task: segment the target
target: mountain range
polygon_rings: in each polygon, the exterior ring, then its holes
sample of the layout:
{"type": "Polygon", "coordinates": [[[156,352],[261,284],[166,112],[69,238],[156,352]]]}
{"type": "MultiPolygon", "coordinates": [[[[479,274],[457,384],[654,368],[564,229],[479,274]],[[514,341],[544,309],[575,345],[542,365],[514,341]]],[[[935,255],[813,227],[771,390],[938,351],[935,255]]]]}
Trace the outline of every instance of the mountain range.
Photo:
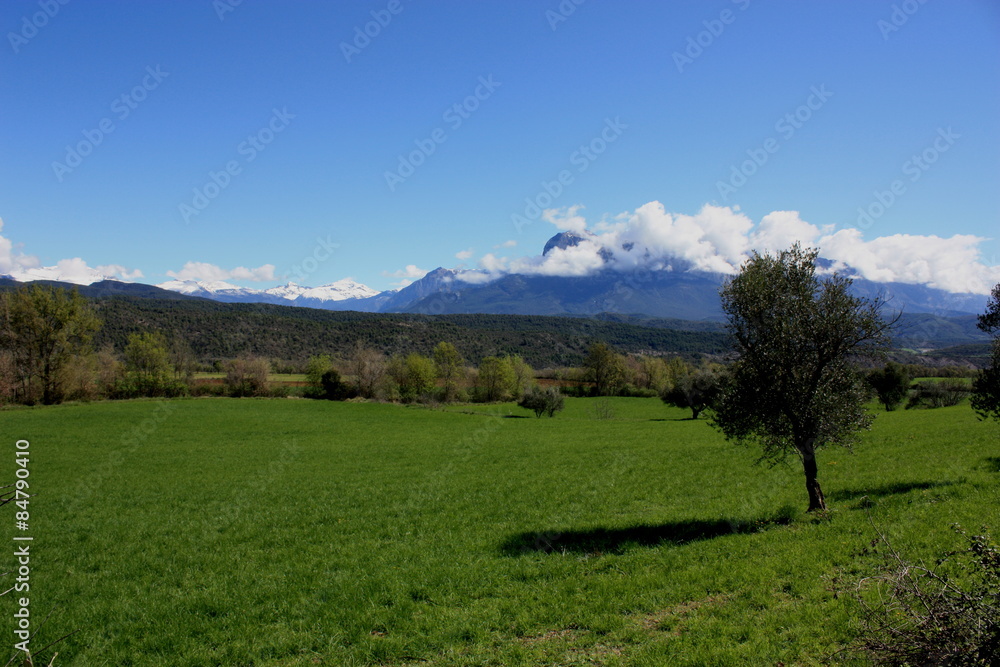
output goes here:
{"type": "MultiPolygon", "coordinates": [[[[226,283],[176,280],[158,285],[163,289],[224,302],[294,305],[330,310],[370,312],[402,312],[436,314],[488,313],[499,314],[588,316],[603,313],[613,313],[688,320],[719,320],[723,317],[718,292],[727,275],[677,268],[670,270],[637,269],[629,272],[607,267],[585,276],[562,276],[514,273],[492,278],[481,271],[437,268],[402,289],[379,292],[349,279],[313,288],[292,284],[262,290],[240,287],[226,283]]],[[[922,285],[898,283],[878,283],[856,277],[853,288],[860,297],[883,296],[893,308],[909,313],[928,313],[946,317],[983,313],[987,300],[986,295],[954,293],[922,285]]],[[[573,232],[562,232],[550,238],[543,250],[543,256],[573,248],[586,238],[573,232]]],[[[818,263],[821,270],[833,269],[833,263],[822,259],[818,263]]]]}
{"type": "MultiPolygon", "coordinates": [[[[478,270],[437,268],[402,289],[380,292],[348,278],[315,288],[292,283],[261,290],[220,282],[173,280],[156,286],[166,292],[230,303],[261,303],[307,307],[327,310],[381,313],[559,315],[590,316],[604,313],[661,318],[720,321],[723,317],[718,290],[728,276],[691,269],[678,262],[668,269],[652,270],[645,267],[626,272],[612,266],[610,257],[603,256],[606,266],[586,275],[564,276],[535,273],[510,273],[497,276],[478,270]]],[[[969,316],[985,311],[987,295],[954,293],[919,284],[879,283],[855,277],[853,289],[859,296],[885,298],[893,309],[912,314],[931,314],[943,317],[969,316]]],[[[574,232],[562,232],[550,238],[543,248],[542,258],[554,253],[569,252],[587,238],[574,232]]],[[[114,288],[114,280],[95,280],[100,292],[129,291],[125,282],[114,288]]],[[[833,261],[818,260],[820,271],[833,270],[833,261]]]]}

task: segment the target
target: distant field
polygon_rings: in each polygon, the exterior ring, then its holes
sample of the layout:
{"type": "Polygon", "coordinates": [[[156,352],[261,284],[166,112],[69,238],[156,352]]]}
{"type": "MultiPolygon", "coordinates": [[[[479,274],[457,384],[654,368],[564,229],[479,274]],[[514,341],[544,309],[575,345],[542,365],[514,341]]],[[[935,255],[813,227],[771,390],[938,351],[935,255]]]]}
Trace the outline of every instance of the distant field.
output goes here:
{"type": "MultiPolygon", "coordinates": [[[[284,384],[301,384],[307,382],[306,374],[283,374],[273,373],[268,375],[268,380],[273,383],[284,384]]],[[[227,373],[194,373],[194,381],[220,381],[225,379],[227,373]]]]}
{"type": "MultiPolygon", "coordinates": [[[[833,592],[858,571],[853,555],[872,538],[863,496],[875,503],[870,516],[907,556],[927,558],[957,545],[949,524],[999,529],[1000,425],[977,421],[969,407],[883,413],[854,455],[836,449],[820,453],[821,483],[834,510],[828,522],[804,517],[805,490],[798,464],[770,469],[751,465],[756,454],[728,444],[705,423],[652,399],[567,399],[567,409],[552,419],[537,419],[516,406],[457,406],[441,411],[412,407],[298,400],[188,399],[99,403],[0,411],[9,442],[5,477],[13,478],[14,439],[31,440],[32,613],[36,623],[55,606],[34,647],[76,629],[81,631],[59,645],[60,665],[386,665],[678,665],[815,664],[847,642],[856,628],[852,599],[833,592]]],[[[12,545],[13,518],[4,523],[4,538],[12,545]]],[[[10,613],[5,615],[5,636],[12,637],[10,613]]]]}

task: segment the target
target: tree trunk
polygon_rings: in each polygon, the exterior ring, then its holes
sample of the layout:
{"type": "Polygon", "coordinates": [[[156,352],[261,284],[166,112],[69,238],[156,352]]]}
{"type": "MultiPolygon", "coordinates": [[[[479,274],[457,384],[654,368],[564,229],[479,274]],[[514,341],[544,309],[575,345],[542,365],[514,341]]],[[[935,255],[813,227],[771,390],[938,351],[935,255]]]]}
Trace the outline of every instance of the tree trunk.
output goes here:
{"type": "Polygon", "coordinates": [[[806,480],[806,485],[809,498],[809,503],[808,512],[819,511],[824,511],[827,509],[824,496],[817,478],[817,465],[815,456],[815,452],[812,446],[806,446],[801,449],[803,463],[806,480]]]}

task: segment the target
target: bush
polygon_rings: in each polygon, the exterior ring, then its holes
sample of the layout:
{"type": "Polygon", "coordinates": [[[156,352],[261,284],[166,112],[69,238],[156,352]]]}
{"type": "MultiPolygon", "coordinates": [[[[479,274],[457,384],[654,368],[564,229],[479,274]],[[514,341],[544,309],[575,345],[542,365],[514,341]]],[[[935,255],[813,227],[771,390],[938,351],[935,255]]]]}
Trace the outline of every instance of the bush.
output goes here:
{"type": "Polygon", "coordinates": [[[692,410],[692,419],[697,419],[701,412],[714,407],[720,395],[723,381],[721,374],[711,369],[701,369],[678,379],[674,386],[662,393],[660,397],[664,403],[682,408],[688,408],[692,410]]]}
{"type": "Polygon", "coordinates": [[[883,369],[872,371],[866,377],[868,383],[877,394],[886,411],[891,411],[897,408],[907,396],[911,379],[904,366],[890,361],[883,369]]]}
{"type": "Polygon", "coordinates": [[[259,358],[239,358],[225,363],[226,373],[225,384],[230,395],[234,397],[265,396],[269,393],[269,386],[268,377],[270,373],[270,363],[267,359],[259,358]]]}
{"type": "Polygon", "coordinates": [[[339,373],[333,369],[329,369],[321,376],[321,384],[323,393],[321,397],[330,400],[342,401],[356,396],[356,393],[350,385],[343,381],[339,373]]]}
{"type": "Polygon", "coordinates": [[[1000,659],[1000,551],[987,535],[969,536],[957,525],[955,531],[968,541],[965,550],[950,552],[938,559],[936,567],[931,568],[905,561],[880,534],[861,554],[881,556],[882,562],[876,573],[859,581],[854,594],[862,609],[862,631],[851,650],[864,654],[878,665],[956,665],[981,666],[996,665],[1000,659]]]}
{"type": "Polygon", "coordinates": [[[518,404],[521,407],[534,411],[539,418],[544,414],[551,418],[557,412],[563,410],[564,406],[564,399],[561,393],[555,388],[543,389],[535,385],[524,395],[518,404]]]}
{"type": "Polygon", "coordinates": [[[970,385],[960,379],[943,379],[945,380],[917,382],[914,386],[907,404],[907,409],[918,408],[936,408],[954,406],[961,402],[971,391],[970,385]]]}

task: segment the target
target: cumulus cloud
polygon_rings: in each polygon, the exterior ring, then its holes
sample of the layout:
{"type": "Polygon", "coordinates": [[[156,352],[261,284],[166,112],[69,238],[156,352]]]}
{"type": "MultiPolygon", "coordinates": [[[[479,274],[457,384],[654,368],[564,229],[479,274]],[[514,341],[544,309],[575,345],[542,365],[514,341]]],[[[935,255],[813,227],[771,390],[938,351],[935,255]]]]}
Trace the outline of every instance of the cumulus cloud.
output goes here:
{"type": "MultiPolygon", "coordinates": [[[[21,270],[34,268],[39,266],[40,262],[36,257],[28,255],[15,251],[13,242],[0,235],[0,273],[9,274],[15,274],[21,270]]],[[[0,217],[0,232],[3,228],[3,221],[0,217]]]]}
{"type": "Polygon", "coordinates": [[[382,274],[387,277],[399,278],[399,280],[390,284],[400,288],[406,287],[415,281],[425,276],[429,271],[418,268],[416,265],[410,264],[403,269],[392,272],[383,271],[382,274]]]}
{"type": "Polygon", "coordinates": [[[706,205],[695,215],[668,212],[660,202],[654,201],[589,228],[578,207],[546,210],[543,217],[557,229],[578,236],[576,245],[551,249],[546,255],[510,259],[489,253],[479,261],[480,273],[459,276],[467,282],[483,282],[483,275],[493,278],[509,273],[562,276],[586,276],[603,269],[691,270],[734,275],[753,252],[772,253],[799,242],[806,246],[819,248],[821,257],[834,261],[835,268],[871,281],[921,284],[952,292],[987,294],[1000,280],[1000,266],[984,265],[979,246],[985,238],[959,234],[948,238],[900,234],[866,241],[859,229],[816,225],[802,219],[797,211],[773,211],[756,223],[735,207],[706,205]]]}
{"type": "MultiPolygon", "coordinates": [[[[0,274],[10,275],[17,280],[25,282],[37,280],[48,280],[87,285],[109,278],[115,278],[128,281],[143,277],[141,270],[133,270],[118,264],[91,267],[81,258],[64,259],[51,266],[43,266],[37,257],[14,250],[14,242],[0,235],[0,274]]],[[[3,220],[0,218],[0,232],[3,228],[3,220]]]]}
{"type": "Polygon", "coordinates": [[[501,244],[494,246],[494,249],[500,249],[516,247],[518,242],[515,240],[508,240],[501,244]]]}
{"type": "Polygon", "coordinates": [[[587,221],[577,213],[584,208],[581,204],[562,209],[545,209],[542,214],[542,219],[554,225],[561,230],[579,233],[583,233],[586,229],[587,221]]]}
{"type": "Polygon", "coordinates": [[[460,260],[465,261],[472,257],[474,253],[474,248],[470,248],[456,253],[455,257],[460,260]]]}
{"type": "Polygon", "coordinates": [[[266,264],[256,268],[237,267],[233,269],[225,269],[209,263],[188,261],[180,271],[167,271],[167,275],[178,280],[210,281],[209,282],[233,280],[260,282],[277,280],[274,273],[275,265],[266,264]]]}

